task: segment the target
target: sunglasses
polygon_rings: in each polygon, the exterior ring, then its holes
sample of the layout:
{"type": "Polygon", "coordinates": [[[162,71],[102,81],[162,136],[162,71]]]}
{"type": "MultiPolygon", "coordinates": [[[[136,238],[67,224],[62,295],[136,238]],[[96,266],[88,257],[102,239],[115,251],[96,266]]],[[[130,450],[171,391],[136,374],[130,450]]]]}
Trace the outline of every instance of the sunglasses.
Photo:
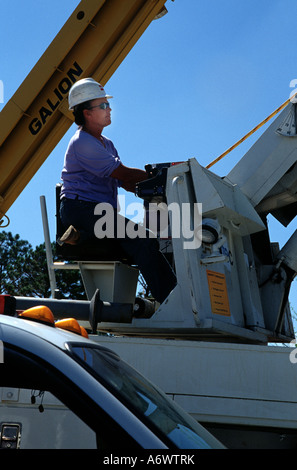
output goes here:
{"type": "Polygon", "coordinates": [[[101,104],[90,107],[87,109],[93,109],[98,107],[103,110],[109,109],[110,107],[110,103],[108,102],[105,102],[101,103],[101,104]]]}

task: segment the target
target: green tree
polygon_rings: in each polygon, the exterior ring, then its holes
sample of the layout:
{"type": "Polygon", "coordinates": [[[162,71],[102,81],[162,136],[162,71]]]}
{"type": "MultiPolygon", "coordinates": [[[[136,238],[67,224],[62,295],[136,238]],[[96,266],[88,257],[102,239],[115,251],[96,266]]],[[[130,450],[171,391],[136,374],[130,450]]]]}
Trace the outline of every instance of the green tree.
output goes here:
{"type": "Polygon", "coordinates": [[[0,292],[12,295],[26,295],[29,290],[30,292],[30,286],[32,279],[32,262],[33,248],[28,242],[20,239],[19,235],[13,236],[11,232],[0,232],[0,292]]]}
{"type": "MultiPolygon", "coordinates": [[[[28,296],[46,298],[51,295],[45,248],[44,243],[38,246],[34,250],[29,242],[21,239],[19,235],[14,235],[10,232],[1,231],[0,234],[0,293],[18,296],[28,296]]],[[[79,271],[77,270],[61,270],[56,272],[57,287],[62,297],[68,297],[74,299],[84,299],[86,298],[79,271]]],[[[55,255],[55,242],[52,246],[54,257],[55,255]]]]}

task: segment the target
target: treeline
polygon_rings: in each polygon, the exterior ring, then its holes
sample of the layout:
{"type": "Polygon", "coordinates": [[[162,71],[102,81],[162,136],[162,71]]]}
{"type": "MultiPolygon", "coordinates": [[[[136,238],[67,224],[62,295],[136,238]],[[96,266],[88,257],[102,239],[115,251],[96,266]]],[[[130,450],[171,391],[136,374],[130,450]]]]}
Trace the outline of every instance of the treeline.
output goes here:
{"type": "MultiPolygon", "coordinates": [[[[22,296],[46,298],[51,296],[49,277],[46,258],[46,252],[44,243],[33,248],[29,242],[21,239],[19,235],[14,235],[10,232],[1,231],[0,234],[0,294],[7,294],[15,296],[22,296]]],[[[70,298],[79,300],[86,299],[85,293],[79,270],[58,270],[56,273],[57,288],[62,298],[70,298]]],[[[55,254],[56,248],[54,241],[52,245],[54,260],[57,258],[55,254]]]]}

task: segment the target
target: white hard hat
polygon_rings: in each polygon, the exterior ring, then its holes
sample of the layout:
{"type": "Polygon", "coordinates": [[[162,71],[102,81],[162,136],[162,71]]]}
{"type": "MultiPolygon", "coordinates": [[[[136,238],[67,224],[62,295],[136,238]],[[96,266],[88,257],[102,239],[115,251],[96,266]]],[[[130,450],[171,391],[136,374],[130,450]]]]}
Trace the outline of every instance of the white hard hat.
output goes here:
{"type": "Polygon", "coordinates": [[[69,104],[69,109],[72,110],[76,106],[82,103],[87,101],[92,100],[99,98],[112,98],[112,96],[108,95],[105,91],[101,84],[97,82],[91,78],[86,78],[78,81],[72,86],[69,92],[68,100],[69,104]]]}

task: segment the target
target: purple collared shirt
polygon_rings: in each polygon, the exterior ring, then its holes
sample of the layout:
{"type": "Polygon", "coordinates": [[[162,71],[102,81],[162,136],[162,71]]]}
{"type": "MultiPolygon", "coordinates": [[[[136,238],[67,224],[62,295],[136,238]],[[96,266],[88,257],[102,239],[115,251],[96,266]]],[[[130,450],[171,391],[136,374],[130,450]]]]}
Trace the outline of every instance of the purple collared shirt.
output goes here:
{"type": "Polygon", "coordinates": [[[86,201],[111,203],[113,207],[117,208],[117,193],[120,183],[117,179],[110,176],[113,171],[119,166],[121,162],[118,153],[111,140],[103,136],[105,146],[96,138],[79,128],[70,141],[65,155],[64,164],[61,176],[63,183],[61,193],[61,198],[66,197],[71,199],[78,198],[86,201]]]}

